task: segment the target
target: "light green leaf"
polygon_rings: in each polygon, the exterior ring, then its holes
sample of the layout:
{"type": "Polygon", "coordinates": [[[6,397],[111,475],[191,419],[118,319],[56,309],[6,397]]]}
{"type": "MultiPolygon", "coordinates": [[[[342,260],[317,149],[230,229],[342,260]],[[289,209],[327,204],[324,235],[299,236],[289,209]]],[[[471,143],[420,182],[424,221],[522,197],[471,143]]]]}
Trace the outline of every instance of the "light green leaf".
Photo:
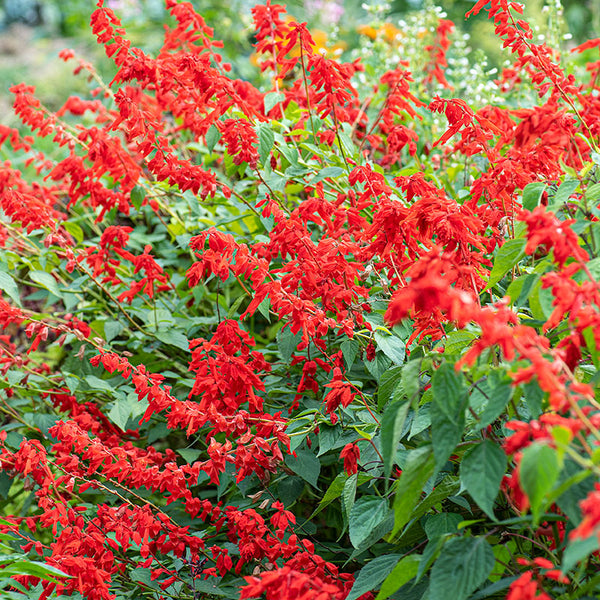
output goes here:
{"type": "Polygon", "coordinates": [[[285,95],[280,92],[270,92],[264,96],[264,104],[265,114],[268,114],[272,109],[276,105],[284,100],[285,100],[285,95]]]}
{"type": "Polygon", "coordinates": [[[542,182],[533,182],[525,186],[523,190],[522,201],[522,205],[525,210],[533,211],[536,206],[538,206],[540,199],[543,193],[546,188],[546,184],[542,182]]]}
{"type": "Polygon", "coordinates": [[[264,123],[260,123],[257,128],[258,130],[258,138],[259,142],[258,147],[258,151],[260,158],[260,162],[265,165],[274,144],[274,133],[270,124],[264,123]]]}
{"type": "Polygon", "coordinates": [[[51,274],[44,271],[32,271],[28,274],[31,280],[37,283],[57,297],[59,298],[61,297],[61,293],[58,287],[58,285],[55,279],[51,274]]]}
{"type": "Polygon", "coordinates": [[[0,290],[8,295],[13,301],[17,306],[22,307],[20,298],[18,288],[14,280],[11,275],[5,272],[0,271],[0,290]]]}

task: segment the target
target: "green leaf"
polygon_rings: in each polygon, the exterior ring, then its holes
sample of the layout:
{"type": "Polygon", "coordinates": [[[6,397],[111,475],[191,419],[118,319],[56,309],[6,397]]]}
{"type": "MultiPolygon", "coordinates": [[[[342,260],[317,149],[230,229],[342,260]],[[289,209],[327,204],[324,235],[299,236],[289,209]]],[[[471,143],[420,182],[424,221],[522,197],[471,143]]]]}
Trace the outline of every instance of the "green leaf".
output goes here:
{"type": "Polygon", "coordinates": [[[452,453],[462,437],[466,420],[465,413],[468,403],[468,395],[462,374],[456,372],[453,366],[449,363],[443,363],[437,370],[432,378],[433,400],[431,410],[432,441],[435,458],[435,464],[438,469],[442,467],[452,453]]]}
{"type": "Polygon", "coordinates": [[[261,163],[265,165],[274,144],[274,133],[270,124],[266,123],[260,123],[258,126],[258,151],[261,163]]]}
{"type": "Polygon", "coordinates": [[[495,520],[493,506],[499,491],[501,482],[507,468],[507,457],[503,450],[495,443],[490,440],[484,440],[469,450],[464,456],[460,468],[460,478],[463,485],[476,503],[491,519],[495,520]]]}
{"type": "Polygon", "coordinates": [[[221,132],[213,123],[208,130],[205,136],[206,146],[208,150],[212,155],[214,148],[221,136],[221,132]]]}
{"type": "Polygon", "coordinates": [[[133,403],[127,398],[121,398],[115,401],[107,416],[109,417],[111,421],[117,425],[121,430],[125,431],[127,423],[132,414],[133,403]]]}
{"type": "Polygon", "coordinates": [[[140,210],[142,203],[145,199],[146,193],[143,187],[139,186],[135,186],[130,193],[130,198],[131,202],[136,209],[136,210],[140,210]]]}
{"type": "Polygon", "coordinates": [[[299,334],[294,335],[291,331],[290,326],[280,330],[277,334],[277,341],[280,354],[286,363],[289,363],[293,354],[297,347],[300,338],[299,334]]]}
{"type": "Polygon", "coordinates": [[[355,600],[364,594],[378,588],[380,584],[384,581],[398,562],[400,555],[394,554],[390,554],[377,557],[365,565],[360,571],[357,576],[346,600],[355,600]]]}
{"type": "Polygon", "coordinates": [[[170,330],[159,330],[154,334],[159,340],[165,344],[179,348],[185,351],[189,351],[189,343],[187,337],[180,331],[172,329],[170,330]]]}
{"type": "Polygon", "coordinates": [[[414,509],[420,498],[425,484],[434,472],[434,459],[430,445],[413,450],[409,455],[406,464],[401,476],[397,481],[397,485],[394,500],[393,508],[395,515],[394,527],[392,531],[392,536],[395,536],[408,522],[414,509]]]}
{"type": "Polygon", "coordinates": [[[344,515],[348,517],[351,511],[355,501],[357,485],[358,476],[357,472],[349,477],[344,484],[344,488],[342,492],[342,507],[344,515]]]}
{"type": "Polygon", "coordinates": [[[354,504],[349,514],[349,534],[350,540],[354,548],[358,548],[363,541],[367,539],[372,530],[384,520],[388,514],[389,510],[387,500],[378,496],[368,496],[360,498],[354,504]]]}
{"type": "Polygon", "coordinates": [[[455,534],[458,530],[458,524],[463,521],[462,515],[455,513],[444,512],[442,513],[430,515],[425,522],[424,527],[426,533],[429,540],[448,534],[455,534]]]}
{"type": "Polygon", "coordinates": [[[522,203],[524,209],[531,211],[538,205],[543,193],[546,188],[546,184],[542,182],[532,182],[523,188],[522,203]]]}
{"type": "Polygon", "coordinates": [[[270,92],[264,96],[264,106],[265,114],[268,114],[272,109],[276,105],[284,100],[285,100],[285,95],[281,92],[270,92]]]}
{"type": "Polygon", "coordinates": [[[55,582],[59,582],[63,578],[71,577],[55,567],[39,562],[34,561],[20,560],[21,561],[6,565],[1,571],[2,575],[29,575],[40,578],[44,580],[55,582]]]}
{"type": "Polygon", "coordinates": [[[105,391],[110,394],[114,391],[114,387],[107,381],[100,378],[94,375],[88,375],[84,377],[86,382],[92,389],[105,391]]]}
{"type": "Polygon", "coordinates": [[[296,450],[296,456],[288,455],[285,458],[286,465],[295,473],[314,487],[318,488],[317,484],[320,472],[321,466],[319,459],[310,451],[304,449],[296,450]]]}
{"type": "Polygon", "coordinates": [[[107,342],[111,341],[121,333],[123,329],[123,325],[119,321],[112,320],[104,322],[104,335],[107,342]]]}
{"type": "Polygon", "coordinates": [[[557,191],[552,200],[552,205],[561,205],[568,201],[570,197],[575,191],[579,186],[579,181],[576,179],[566,179],[560,186],[557,191]]]}
{"type": "Polygon", "coordinates": [[[398,446],[411,402],[401,401],[389,405],[383,415],[381,423],[381,448],[384,464],[384,472],[386,477],[390,476],[395,459],[398,446]]]}
{"type": "Polygon", "coordinates": [[[563,573],[566,573],[582,561],[592,553],[600,549],[600,537],[595,533],[586,538],[570,540],[563,554],[562,566],[561,566],[563,573]]]}
{"type": "Polygon", "coordinates": [[[533,443],[523,451],[519,469],[520,481],[523,490],[529,499],[535,527],[546,503],[545,499],[554,486],[560,474],[560,466],[556,451],[548,445],[541,443],[533,443]]]}
{"type": "Polygon", "coordinates": [[[412,554],[401,559],[383,582],[379,592],[374,600],[385,600],[416,576],[420,560],[420,555],[412,554]]]}
{"type": "Polygon", "coordinates": [[[81,227],[76,223],[72,221],[64,221],[62,224],[67,232],[79,243],[83,242],[84,237],[84,233],[81,227]]]}
{"type": "Polygon", "coordinates": [[[389,400],[393,398],[394,393],[401,381],[402,367],[397,366],[389,369],[384,372],[381,377],[377,392],[378,402],[378,408],[381,410],[387,404],[389,400]]]}
{"type": "Polygon", "coordinates": [[[340,344],[344,360],[346,364],[346,368],[349,370],[353,365],[360,348],[359,342],[353,339],[351,340],[346,340],[340,344]]]}
{"type": "Polygon", "coordinates": [[[319,171],[315,177],[310,181],[310,184],[313,185],[327,178],[335,178],[341,176],[345,171],[340,167],[325,167],[319,171]]]}
{"type": "Polygon", "coordinates": [[[460,483],[457,477],[448,475],[450,476],[445,477],[441,483],[437,484],[430,494],[423,499],[416,507],[410,515],[411,520],[419,519],[427,513],[432,507],[451,496],[454,496],[460,490],[460,483]]]}
{"type": "Polygon", "coordinates": [[[488,282],[483,291],[490,289],[497,283],[507,274],[509,270],[513,268],[525,254],[525,250],[526,240],[522,238],[508,239],[498,251],[494,260],[494,264],[489,276],[488,282]]]}
{"type": "Polygon", "coordinates": [[[61,298],[61,293],[58,287],[57,281],[55,279],[51,274],[44,271],[32,271],[28,274],[31,280],[37,283],[50,292],[56,297],[61,298]]]}
{"type": "Polygon", "coordinates": [[[449,540],[444,546],[431,571],[429,600],[447,600],[450,591],[453,600],[466,600],[479,586],[483,584],[494,567],[495,559],[492,549],[486,539],[481,537],[471,538],[460,537],[449,540]]]}
{"type": "Polygon", "coordinates": [[[391,359],[393,363],[400,365],[404,362],[406,348],[406,344],[398,337],[393,335],[387,335],[379,331],[375,331],[374,338],[377,346],[387,357],[391,359]]]}
{"type": "Polygon", "coordinates": [[[17,306],[22,307],[21,300],[19,294],[18,288],[14,280],[11,275],[5,272],[0,271],[0,289],[2,293],[6,293],[13,301],[17,306]]]}
{"type": "Polygon", "coordinates": [[[417,396],[420,390],[420,380],[421,360],[417,359],[418,360],[412,360],[406,363],[402,368],[401,378],[403,391],[406,397],[411,400],[417,396]]]}

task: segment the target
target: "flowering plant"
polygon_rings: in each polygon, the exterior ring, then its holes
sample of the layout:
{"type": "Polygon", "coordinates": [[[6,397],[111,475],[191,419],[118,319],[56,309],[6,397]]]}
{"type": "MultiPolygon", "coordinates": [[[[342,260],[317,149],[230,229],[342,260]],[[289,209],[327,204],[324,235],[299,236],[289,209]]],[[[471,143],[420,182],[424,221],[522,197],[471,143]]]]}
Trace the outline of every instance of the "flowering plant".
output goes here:
{"type": "Polygon", "coordinates": [[[59,111],[49,112],[26,83],[12,87],[15,112],[31,133],[0,126],[0,143],[11,158],[0,169],[0,412],[0,491],[5,507],[0,541],[15,552],[0,559],[0,585],[7,598],[259,598],[293,600],[416,598],[501,598],[579,598],[598,594],[600,404],[597,396],[600,338],[599,122],[599,40],[586,41],[569,59],[536,38],[515,2],[479,0],[466,16],[486,10],[514,63],[478,91],[466,89],[461,44],[453,50],[454,25],[433,8],[402,31],[382,26],[362,38],[363,52],[342,60],[317,51],[309,29],[270,1],[253,9],[258,85],[237,78],[221,57],[213,31],[189,3],[166,0],[173,22],[156,57],[132,46],[115,12],[100,0],[90,19],[92,30],[116,66],[111,83],[102,82],[93,67],[67,50],[60,54],[93,82],[90,98],[70,97],[59,111]],[[411,65],[398,55],[415,40],[422,44],[411,65]]]}

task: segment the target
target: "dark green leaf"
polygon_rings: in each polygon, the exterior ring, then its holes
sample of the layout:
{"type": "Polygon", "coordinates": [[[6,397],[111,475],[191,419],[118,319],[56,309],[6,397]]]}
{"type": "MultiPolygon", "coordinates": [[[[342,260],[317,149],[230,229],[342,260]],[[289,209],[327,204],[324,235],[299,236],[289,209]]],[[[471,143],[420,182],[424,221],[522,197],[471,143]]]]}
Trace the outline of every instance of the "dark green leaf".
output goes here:
{"type": "Polygon", "coordinates": [[[545,444],[539,443],[534,443],[523,450],[519,472],[521,485],[529,500],[535,524],[544,508],[546,495],[551,491],[559,477],[560,471],[559,461],[556,450],[545,444]]]}
{"type": "Polygon", "coordinates": [[[358,574],[346,600],[355,600],[367,592],[377,589],[390,573],[397,563],[401,555],[391,554],[377,557],[365,565],[358,574]]]}
{"type": "Polygon", "coordinates": [[[388,504],[386,499],[378,496],[368,496],[360,498],[354,504],[349,513],[349,534],[352,545],[357,549],[366,538],[367,538],[374,528],[382,522],[386,517],[389,511],[388,504]]]}
{"type": "Polygon", "coordinates": [[[384,472],[386,477],[390,476],[396,457],[396,451],[403,431],[404,425],[410,406],[410,402],[404,402],[400,401],[389,405],[383,415],[381,423],[381,448],[384,464],[384,472]]]}
{"type": "Polygon", "coordinates": [[[294,472],[316,488],[321,467],[320,461],[311,451],[300,449],[296,451],[296,456],[288,455],[285,458],[286,465],[294,472]]]}
{"type": "Polygon", "coordinates": [[[579,563],[592,553],[600,549],[600,537],[595,533],[586,538],[570,540],[569,541],[563,555],[562,566],[562,572],[567,572],[573,568],[579,563]]]}
{"type": "Polygon", "coordinates": [[[395,390],[401,381],[402,367],[398,366],[389,369],[382,374],[377,393],[378,401],[378,406],[380,410],[393,398],[395,390]]]}
{"type": "Polygon", "coordinates": [[[495,558],[491,547],[485,538],[455,538],[450,540],[445,544],[439,557],[432,568],[430,584],[430,600],[447,600],[450,591],[453,600],[464,600],[486,581],[495,564],[495,558]]]}
{"type": "Polygon", "coordinates": [[[158,339],[165,344],[179,348],[185,351],[189,351],[189,343],[187,337],[180,331],[173,329],[168,330],[158,330],[155,334],[158,339]]]}
{"type": "Polygon", "coordinates": [[[215,124],[211,125],[206,134],[205,140],[208,151],[212,154],[213,151],[216,144],[220,138],[221,134],[218,128],[214,125],[215,124]]]}
{"type": "Polygon", "coordinates": [[[395,517],[394,527],[392,531],[393,536],[397,534],[406,524],[409,520],[414,509],[421,496],[425,484],[434,472],[434,460],[431,447],[427,446],[413,450],[409,455],[404,469],[398,481],[393,506],[395,517]]]}
{"type": "Polygon", "coordinates": [[[505,473],[507,465],[507,457],[503,450],[496,444],[490,440],[484,440],[469,450],[463,458],[460,468],[460,478],[464,486],[478,506],[491,518],[495,520],[493,507],[500,488],[500,484],[505,473]]]}
{"type": "Polygon", "coordinates": [[[359,342],[353,339],[351,340],[346,340],[340,344],[344,360],[346,364],[346,368],[349,370],[353,365],[360,348],[359,342]]]}
{"type": "Polygon", "coordinates": [[[457,513],[444,512],[442,513],[430,515],[425,522],[424,527],[426,533],[429,540],[448,534],[455,534],[458,530],[458,524],[464,520],[463,516],[457,513]]]}

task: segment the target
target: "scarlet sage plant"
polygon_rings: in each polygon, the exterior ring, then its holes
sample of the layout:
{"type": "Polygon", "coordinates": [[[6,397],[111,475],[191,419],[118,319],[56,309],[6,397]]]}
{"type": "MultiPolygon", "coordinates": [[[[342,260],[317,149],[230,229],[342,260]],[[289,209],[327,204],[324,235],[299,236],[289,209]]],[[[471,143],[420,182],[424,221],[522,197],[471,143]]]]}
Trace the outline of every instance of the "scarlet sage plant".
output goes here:
{"type": "Polygon", "coordinates": [[[479,599],[591,598],[600,595],[600,449],[600,204],[600,41],[589,40],[569,54],[545,44],[521,17],[522,6],[505,0],[478,1],[467,14],[487,12],[513,64],[494,81],[480,64],[470,67],[486,78],[479,91],[466,87],[456,28],[436,9],[427,9],[403,30],[374,23],[358,47],[337,59],[319,51],[308,27],[269,0],[253,9],[256,75],[253,83],[236,77],[235,65],[225,64],[213,30],[188,2],[166,1],[171,20],[161,50],[152,56],[131,44],[117,14],[100,0],[91,17],[91,29],[114,66],[112,81],[102,81],[93,66],[66,50],[59,55],[92,83],[89,98],[71,97],[55,112],[48,110],[25,82],[11,88],[21,129],[0,126],[4,162],[0,168],[0,498],[0,588],[5,598],[110,600],[230,598],[280,600],[414,600],[479,599]]]}

